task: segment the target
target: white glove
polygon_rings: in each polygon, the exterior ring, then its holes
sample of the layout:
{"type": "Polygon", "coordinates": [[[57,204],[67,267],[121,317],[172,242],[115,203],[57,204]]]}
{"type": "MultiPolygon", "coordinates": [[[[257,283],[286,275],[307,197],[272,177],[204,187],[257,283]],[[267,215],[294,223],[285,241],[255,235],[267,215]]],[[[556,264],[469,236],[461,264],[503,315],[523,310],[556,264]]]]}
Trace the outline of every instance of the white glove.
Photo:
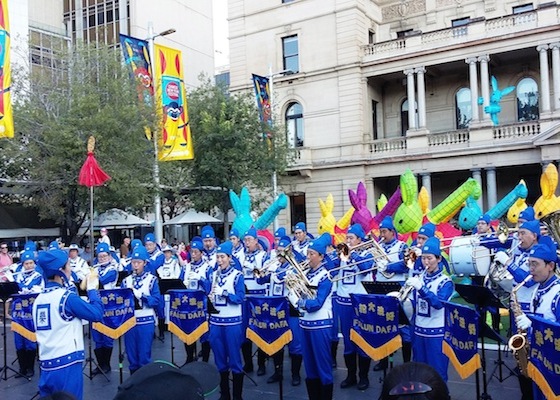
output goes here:
{"type": "Polygon", "coordinates": [[[196,272],[192,271],[188,273],[188,280],[197,280],[197,276],[196,272]]]}
{"type": "Polygon", "coordinates": [[[377,269],[380,272],[385,272],[387,269],[388,261],[384,259],[381,259],[376,261],[377,269]]]}
{"type": "Polygon", "coordinates": [[[290,290],[288,293],[288,299],[293,306],[296,307],[298,306],[298,301],[299,299],[294,292],[290,290]]]}
{"type": "Polygon", "coordinates": [[[423,284],[420,278],[416,277],[411,277],[406,281],[405,286],[409,286],[413,287],[417,290],[419,290],[422,288],[423,284]]]}
{"type": "Polygon", "coordinates": [[[133,293],[135,297],[139,300],[142,298],[142,292],[140,290],[132,288],[133,292],[133,293]]]}
{"type": "Polygon", "coordinates": [[[510,257],[509,257],[507,253],[503,251],[500,251],[496,253],[494,257],[494,262],[497,263],[498,263],[504,266],[507,266],[507,262],[508,262],[510,257]]]}
{"type": "Polygon", "coordinates": [[[99,276],[96,274],[91,273],[93,274],[88,274],[85,279],[86,279],[86,287],[88,291],[90,290],[94,290],[98,289],[99,285],[99,276]]]}
{"type": "Polygon", "coordinates": [[[225,289],[224,289],[221,296],[224,297],[228,297],[228,293],[229,294],[227,290],[225,289]]]}
{"type": "Polygon", "coordinates": [[[516,324],[518,328],[522,330],[526,330],[530,328],[532,324],[532,321],[528,318],[526,314],[522,314],[516,317],[516,324]]]}

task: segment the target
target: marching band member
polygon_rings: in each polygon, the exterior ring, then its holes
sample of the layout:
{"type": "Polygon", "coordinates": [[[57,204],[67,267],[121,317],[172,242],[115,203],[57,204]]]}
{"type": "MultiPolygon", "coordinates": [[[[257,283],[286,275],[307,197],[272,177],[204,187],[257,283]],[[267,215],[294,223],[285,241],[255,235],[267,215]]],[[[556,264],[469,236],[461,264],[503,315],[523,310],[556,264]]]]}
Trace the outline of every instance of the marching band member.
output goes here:
{"type": "Polygon", "coordinates": [[[307,251],[310,242],[308,239],[308,235],[306,229],[306,224],[303,222],[297,222],[294,229],[295,239],[292,243],[292,250],[295,257],[298,262],[302,262],[306,259],[307,251]]]}
{"type": "Polygon", "coordinates": [[[490,224],[491,220],[489,215],[487,214],[482,214],[484,215],[480,216],[477,222],[476,227],[476,235],[480,238],[487,238],[492,236],[493,232],[493,230],[490,224]]]}
{"type": "MultiPolygon", "coordinates": [[[[23,266],[23,270],[15,276],[15,280],[18,284],[20,294],[35,293],[40,293],[44,287],[44,280],[42,275],[35,270],[35,254],[31,251],[24,251],[21,256],[21,261],[23,266]]],[[[18,333],[14,331],[14,338],[17,355],[20,367],[19,370],[20,375],[16,375],[16,379],[22,376],[29,377],[34,376],[34,367],[37,349],[37,344],[24,337],[18,333]]]]}
{"type": "MultiPolygon", "coordinates": [[[[285,236],[278,242],[276,249],[277,251],[277,262],[279,265],[272,271],[261,277],[257,278],[258,284],[269,284],[269,296],[273,296],[288,297],[289,291],[284,282],[286,275],[290,271],[292,267],[282,255],[284,250],[290,245],[291,241],[289,237],[285,236]]],[[[301,329],[299,326],[299,320],[298,316],[290,314],[288,321],[293,338],[288,345],[289,354],[291,359],[292,386],[299,386],[301,383],[300,371],[302,362],[301,329]]],[[[267,383],[274,383],[282,379],[282,369],[283,367],[284,349],[273,355],[273,359],[275,364],[275,372],[267,381],[267,383]]]]}
{"type": "Polygon", "coordinates": [[[203,256],[205,260],[209,265],[214,266],[216,265],[216,248],[217,250],[216,238],[214,230],[211,225],[205,225],[201,231],[201,235],[204,246],[203,252],[203,256]]]}
{"type": "Polygon", "coordinates": [[[332,282],[328,279],[325,258],[327,244],[318,239],[311,242],[308,247],[307,254],[310,269],[307,273],[307,278],[313,286],[317,287],[316,298],[300,298],[297,302],[299,309],[304,310],[299,322],[302,329],[302,337],[303,357],[306,374],[306,383],[308,394],[310,400],[331,400],[333,395],[333,382],[332,363],[330,350],[331,344],[333,319],[331,298],[332,294],[332,282]]]}
{"type": "Polygon", "coordinates": [[[156,241],[154,233],[147,233],[144,238],[144,246],[148,253],[149,258],[145,269],[153,275],[157,277],[157,269],[163,265],[165,257],[156,241]]]}
{"type": "MultiPolygon", "coordinates": [[[[556,247],[550,240],[544,241],[536,245],[530,250],[528,262],[532,279],[539,285],[533,295],[528,312],[553,322],[560,323],[560,280],[555,273],[558,259],[557,258],[556,247]]],[[[531,321],[524,312],[516,318],[517,327],[523,330],[528,330],[531,326],[531,321]]],[[[545,397],[536,384],[533,381],[533,398],[537,400],[545,400],[545,397]]]]}
{"type": "Polygon", "coordinates": [[[79,249],[78,245],[73,243],[69,247],[69,260],[72,271],[76,276],[78,282],[81,282],[85,277],[89,271],[89,266],[85,260],[79,256],[79,249]]]}
{"type": "MultiPolygon", "coordinates": [[[[364,280],[371,280],[371,272],[367,273],[360,273],[371,269],[374,263],[373,255],[366,250],[361,251],[351,251],[348,260],[344,260],[342,254],[341,256],[339,276],[335,302],[337,303],[337,309],[340,320],[340,327],[343,335],[344,345],[344,357],[348,373],[346,379],[341,382],[340,387],[343,389],[356,385],[359,390],[366,390],[369,386],[368,372],[372,360],[354,343],[350,339],[350,330],[353,324],[355,314],[350,295],[351,293],[362,294],[367,293],[362,284],[364,280]],[[359,366],[359,383],[356,378],[357,366],[359,366]]],[[[349,229],[346,236],[347,242],[350,249],[359,245],[365,240],[365,233],[360,224],[353,224],[349,229]]]]}
{"type": "Polygon", "coordinates": [[[245,260],[245,250],[239,232],[237,228],[231,228],[229,235],[229,240],[232,244],[232,255],[239,261],[240,265],[243,265],[245,260]]]}
{"type": "Polygon", "coordinates": [[[429,364],[439,373],[445,382],[447,382],[447,372],[449,360],[446,355],[441,352],[445,326],[443,301],[449,301],[454,291],[454,285],[450,277],[444,274],[441,259],[440,240],[433,237],[427,240],[422,248],[422,260],[425,270],[423,276],[410,277],[405,284],[414,288],[415,306],[415,316],[413,350],[414,361],[429,364]],[[438,352],[433,349],[440,349],[438,352]]]}
{"type": "Polygon", "coordinates": [[[121,287],[132,289],[135,299],[139,302],[134,312],[136,319],[136,325],[131,329],[125,333],[124,337],[126,354],[129,362],[129,368],[131,375],[141,367],[151,362],[151,350],[155,327],[156,310],[161,300],[161,295],[158,283],[157,278],[149,272],[146,268],[149,257],[147,250],[142,246],[138,246],[133,251],[131,257],[131,262],[133,274],[126,277],[123,281],[121,287]]]}
{"type": "MultiPolygon", "coordinates": [[[[203,260],[203,244],[201,240],[193,240],[191,243],[190,250],[191,262],[187,265],[184,280],[185,287],[190,290],[202,290],[207,294],[209,294],[211,289],[211,281],[210,281],[213,269],[207,262],[203,260]]],[[[208,362],[210,354],[209,334],[206,333],[200,338],[202,350],[202,361],[208,362]]],[[[185,344],[185,348],[187,356],[186,363],[189,363],[195,361],[196,351],[196,343],[189,345],[185,344]]]]}
{"type": "MultiPolygon", "coordinates": [[[[254,276],[254,271],[262,269],[265,261],[267,260],[267,253],[259,248],[258,236],[255,228],[251,227],[244,235],[245,253],[245,261],[243,265],[244,284],[247,290],[247,295],[264,295],[266,291],[265,285],[258,283],[254,276]]],[[[242,350],[244,362],[244,372],[253,372],[252,353],[252,342],[248,339],[243,343],[242,350]]],[[[259,376],[266,374],[266,355],[262,350],[258,349],[257,354],[258,367],[257,374],[259,376]]],[[[249,305],[246,301],[244,304],[244,326],[247,326],[250,313],[249,305]]]]}
{"type": "MultiPolygon", "coordinates": [[[[519,227],[525,222],[535,220],[535,215],[533,207],[528,207],[519,213],[517,225],[519,227]]],[[[519,238],[519,233],[514,231],[513,235],[513,239],[510,248],[510,254],[516,254],[520,252],[519,247],[520,243],[519,238]]]]}
{"type": "Polygon", "coordinates": [[[410,271],[410,276],[416,276],[422,273],[424,270],[421,257],[421,250],[426,241],[431,237],[435,236],[436,227],[432,222],[428,222],[421,226],[419,230],[416,239],[416,245],[412,247],[408,250],[415,252],[417,256],[413,267],[410,271]]]}
{"type": "MultiPolygon", "coordinates": [[[[94,267],[99,277],[100,289],[112,289],[116,288],[118,277],[118,264],[111,255],[109,246],[105,243],[99,243],[96,248],[97,258],[98,264],[94,267]]],[[[95,343],[94,353],[95,353],[98,365],[92,372],[95,374],[103,373],[107,373],[111,371],[110,361],[113,349],[113,339],[94,329],[92,331],[92,338],[95,343]]]]}
{"type": "MultiPolygon", "coordinates": [[[[381,282],[397,282],[404,283],[409,273],[409,270],[404,260],[407,249],[407,245],[398,239],[397,232],[393,223],[392,217],[386,216],[382,221],[380,225],[380,235],[381,241],[380,245],[388,256],[388,263],[379,264],[377,270],[376,277],[376,281],[381,282]]],[[[410,361],[411,355],[411,335],[409,326],[401,326],[400,331],[403,342],[403,359],[405,362],[410,361]]],[[[388,357],[385,357],[373,367],[373,371],[380,371],[388,368],[388,357]]]]}
{"type": "Polygon", "coordinates": [[[41,397],[47,396],[58,391],[67,391],[80,400],[83,396],[83,385],[82,364],[84,360],[84,349],[82,319],[92,322],[101,322],[103,317],[103,306],[97,289],[98,281],[95,275],[89,275],[86,279],[89,303],[81,298],[74,292],[67,290],[63,284],[68,278],[70,271],[67,254],[61,250],[39,252],[38,261],[44,272],[44,276],[47,280],[45,289],[38,296],[33,305],[33,320],[35,324],[41,371],[39,382],[39,392],[41,397]]]}
{"type": "Polygon", "coordinates": [[[288,236],[284,227],[279,227],[274,234],[274,242],[271,249],[269,253],[270,258],[272,259],[276,259],[276,254],[279,243],[281,239],[288,236]]]}
{"type": "MultiPolygon", "coordinates": [[[[167,245],[161,250],[164,255],[164,262],[156,271],[158,278],[163,280],[170,279],[181,279],[183,276],[183,270],[177,259],[174,255],[174,250],[171,246],[167,245]]],[[[165,301],[164,297],[165,293],[163,293],[158,312],[158,336],[160,340],[164,340],[164,332],[166,331],[165,320],[165,301]]]]}
{"type": "Polygon", "coordinates": [[[242,313],[243,313],[243,302],[245,295],[244,279],[243,274],[232,266],[232,247],[231,242],[224,242],[216,249],[218,270],[214,272],[212,279],[212,287],[210,298],[214,305],[220,312],[216,314],[211,314],[209,319],[210,329],[210,343],[214,353],[215,362],[221,377],[220,384],[221,400],[230,400],[229,376],[231,370],[233,377],[233,400],[242,400],[243,379],[244,377],[240,349],[245,336],[242,313]]]}

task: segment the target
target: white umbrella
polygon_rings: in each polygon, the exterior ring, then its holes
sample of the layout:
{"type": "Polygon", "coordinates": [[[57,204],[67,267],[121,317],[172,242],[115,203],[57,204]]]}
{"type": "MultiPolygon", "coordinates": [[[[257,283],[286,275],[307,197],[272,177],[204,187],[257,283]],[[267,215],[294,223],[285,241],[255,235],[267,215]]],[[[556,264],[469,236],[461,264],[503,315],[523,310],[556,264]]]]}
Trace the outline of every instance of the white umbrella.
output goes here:
{"type": "Polygon", "coordinates": [[[109,228],[124,228],[136,226],[147,225],[151,225],[151,222],[136,216],[128,213],[120,209],[114,208],[100,214],[94,218],[93,222],[94,228],[100,228],[104,227],[109,228]]]}
{"type": "Polygon", "coordinates": [[[207,214],[202,212],[198,212],[193,209],[189,209],[184,213],[179,215],[164,223],[164,225],[178,225],[191,224],[214,223],[221,223],[222,221],[207,214]]]}

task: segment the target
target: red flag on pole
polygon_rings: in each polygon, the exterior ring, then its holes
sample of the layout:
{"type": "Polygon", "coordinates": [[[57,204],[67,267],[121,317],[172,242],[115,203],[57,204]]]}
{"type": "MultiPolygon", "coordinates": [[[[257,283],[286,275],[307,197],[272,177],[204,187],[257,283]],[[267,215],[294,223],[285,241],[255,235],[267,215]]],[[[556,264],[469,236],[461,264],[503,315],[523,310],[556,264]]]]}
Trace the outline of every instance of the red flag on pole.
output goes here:
{"type": "Polygon", "coordinates": [[[79,175],[78,184],[89,187],[98,186],[102,185],[111,178],[110,176],[103,171],[99,165],[96,160],[93,152],[95,145],[95,140],[92,135],[88,140],[88,151],[86,160],[83,165],[80,171],[79,175]]]}

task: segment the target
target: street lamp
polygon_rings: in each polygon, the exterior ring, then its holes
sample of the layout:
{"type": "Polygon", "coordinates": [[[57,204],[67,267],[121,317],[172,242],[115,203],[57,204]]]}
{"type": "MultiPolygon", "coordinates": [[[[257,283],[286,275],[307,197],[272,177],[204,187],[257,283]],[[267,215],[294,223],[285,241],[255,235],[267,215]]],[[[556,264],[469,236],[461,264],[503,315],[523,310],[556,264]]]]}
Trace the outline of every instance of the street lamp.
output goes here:
{"type": "MultiPolygon", "coordinates": [[[[157,129],[153,129],[152,133],[152,137],[154,149],[154,157],[153,174],[154,184],[156,191],[154,197],[154,224],[155,238],[157,243],[161,243],[163,236],[163,228],[161,216],[160,175],[159,174],[157,129]]],[[[165,36],[177,31],[173,28],[168,29],[157,34],[154,34],[153,26],[150,21],[148,24],[148,36],[147,38],[149,55],[152,68],[152,80],[154,81],[155,68],[154,47],[154,39],[158,37],[165,36]]]]}
{"type": "MultiPolygon", "coordinates": [[[[269,66],[269,71],[268,75],[270,92],[269,97],[270,106],[271,122],[272,124],[274,117],[274,77],[282,76],[291,74],[295,73],[290,69],[286,69],[272,73],[272,66],[269,66]]],[[[272,178],[273,198],[275,201],[278,195],[277,178],[277,174],[275,166],[274,167],[272,178]]],[[[273,222],[273,227],[274,233],[278,230],[278,220],[276,216],[273,222]]]]}

